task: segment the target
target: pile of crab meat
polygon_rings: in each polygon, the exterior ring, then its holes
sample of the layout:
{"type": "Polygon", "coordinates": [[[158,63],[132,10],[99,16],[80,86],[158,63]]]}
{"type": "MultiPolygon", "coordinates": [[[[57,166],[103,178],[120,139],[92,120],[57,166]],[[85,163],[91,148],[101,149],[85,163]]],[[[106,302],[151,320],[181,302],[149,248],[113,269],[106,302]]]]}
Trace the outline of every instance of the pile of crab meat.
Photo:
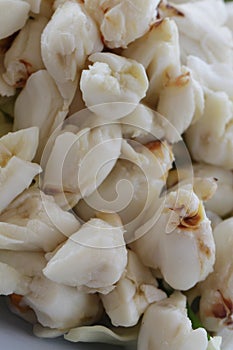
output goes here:
{"type": "Polygon", "coordinates": [[[34,335],[51,338],[61,336],[72,342],[103,342],[131,347],[136,350],[232,350],[233,344],[233,22],[233,4],[218,0],[161,0],[0,0],[0,295],[4,295],[11,310],[32,324],[34,335]]]}

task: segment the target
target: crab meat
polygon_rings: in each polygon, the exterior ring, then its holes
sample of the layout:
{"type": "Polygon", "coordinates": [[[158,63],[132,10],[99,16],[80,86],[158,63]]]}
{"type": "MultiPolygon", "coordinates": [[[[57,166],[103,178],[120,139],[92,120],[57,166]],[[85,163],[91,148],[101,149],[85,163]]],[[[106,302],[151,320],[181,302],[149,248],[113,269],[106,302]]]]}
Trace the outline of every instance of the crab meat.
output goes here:
{"type": "Polygon", "coordinates": [[[77,74],[84,66],[86,60],[89,55],[95,52],[102,51],[103,46],[97,26],[93,19],[88,14],[85,9],[83,4],[75,1],[67,1],[56,9],[51,19],[44,30],[41,39],[41,48],[43,61],[48,71],[57,83],[59,90],[64,98],[68,100],[72,100],[77,86],[77,74]]]}
{"type": "Polygon", "coordinates": [[[0,40],[7,37],[21,29],[25,24],[28,18],[29,14],[30,6],[26,1],[20,0],[1,0],[0,5],[0,21],[1,25],[0,36],[0,40]]]}
{"type": "Polygon", "coordinates": [[[70,213],[64,211],[59,207],[56,204],[52,196],[47,196],[38,189],[29,188],[14,200],[0,216],[0,249],[6,249],[24,251],[50,251],[57,247],[57,245],[64,241],[80,227],[79,221],[70,213]]]}
{"type": "Polygon", "coordinates": [[[146,91],[148,87],[148,81],[144,67],[139,63],[133,60],[122,57],[112,53],[97,53],[90,56],[89,60],[94,64],[89,66],[89,70],[83,70],[81,75],[80,86],[84,102],[89,109],[98,115],[109,120],[115,120],[123,117],[132,112],[143,97],[145,97],[146,91]]]}
{"type": "Polygon", "coordinates": [[[197,350],[195,349],[206,350],[208,345],[207,334],[204,328],[200,328],[193,330],[191,322],[187,315],[186,302],[186,297],[179,292],[174,292],[170,297],[149,306],[143,317],[138,339],[138,350],[148,350],[153,348],[153,350],[197,350]]]}
{"type": "Polygon", "coordinates": [[[36,160],[40,160],[46,144],[50,136],[56,128],[60,126],[65,118],[68,112],[64,107],[64,101],[60,94],[54,81],[46,70],[40,70],[30,76],[24,88],[19,95],[16,100],[14,112],[14,130],[18,130],[33,126],[37,126],[39,129],[39,143],[36,155],[36,160]]]}
{"type": "Polygon", "coordinates": [[[14,87],[23,87],[31,74],[36,71],[44,68],[41,56],[40,39],[42,32],[48,21],[45,17],[39,16],[40,17],[30,18],[20,32],[5,55],[4,64],[6,71],[3,75],[3,77],[7,84],[14,87]]]}
{"type": "Polygon", "coordinates": [[[137,324],[140,318],[150,304],[165,298],[166,294],[162,290],[158,289],[158,285],[156,279],[152,275],[149,269],[143,265],[135,253],[129,250],[128,251],[128,261],[125,274],[122,277],[117,283],[115,289],[106,295],[101,295],[101,299],[103,303],[106,312],[110,318],[113,325],[118,326],[131,327],[137,324]]]}
{"type": "Polygon", "coordinates": [[[155,21],[157,13],[156,9],[159,3],[159,0],[146,0],[142,1],[138,0],[130,1],[132,0],[123,1],[125,0],[84,0],[84,3],[87,10],[100,26],[100,30],[104,40],[105,45],[110,48],[125,47],[130,43],[147,32],[154,21],[155,21]]]}
{"type": "Polygon", "coordinates": [[[135,242],[131,243],[132,250],[136,252],[144,264],[155,269],[159,268],[166,282],[175,289],[182,290],[188,290],[198,282],[205,279],[212,270],[215,259],[215,246],[209,219],[206,216],[202,202],[197,197],[190,186],[184,186],[173,192],[170,192],[164,199],[163,207],[160,216],[152,223],[149,222],[137,230],[135,237],[135,242]]]}
{"type": "Polygon", "coordinates": [[[86,223],[64,243],[62,247],[56,251],[43,271],[46,277],[55,282],[64,284],[68,286],[78,287],[78,289],[85,292],[94,293],[97,291],[105,294],[109,292],[115,287],[115,283],[120,279],[125,269],[127,262],[127,251],[124,240],[123,234],[124,232],[122,226],[115,226],[105,216],[105,221],[101,219],[92,219],[86,223]]]}
{"type": "Polygon", "coordinates": [[[8,206],[11,201],[27,188],[28,188],[35,176],[41,172],[41,167],[37,164],[30,162],[34,157],[38,144],[38,128],[33,127],[12,133],[8,133],[0,138],[0,188],[1,194],[0,209],[0,213],[8,206]]]}
{"type": "Polygon", "coordinates": [[[65,131],[57,137],[47,162],[44,167],[45,171],[43,181],[43,187],[46,193],[53,194],[57,202],[65,208],[73,207],[79,201],[81,197],[89,196],[104,180],[113,168],[120,154],[122,139],[120,126],[106,123],[100,123],[100,125],[92,128],[84,128],[76,134],[70,131],[65,131]]]}

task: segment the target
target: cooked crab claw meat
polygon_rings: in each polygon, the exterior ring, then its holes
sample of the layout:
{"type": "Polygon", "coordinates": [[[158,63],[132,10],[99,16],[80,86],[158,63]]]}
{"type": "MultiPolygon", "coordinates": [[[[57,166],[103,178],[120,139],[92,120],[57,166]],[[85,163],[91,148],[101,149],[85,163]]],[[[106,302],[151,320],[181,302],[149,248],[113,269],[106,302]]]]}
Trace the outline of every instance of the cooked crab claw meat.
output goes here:
{"type": "Polygon", "coordinates": [[[105,45],[110,48],[125,47],[130,43],[147,32],[152,24],[156,19],[157,11],[156,9],[159,3],[159,0],[147,0],[143,1],[137,0],[133,2],[131,1],[118,0],[114,1],[104,0],[84,0],[84,3],[87,10],[99,24],[101,33],[103,37],[105,45]]]}
{"type": "Polygon", "coordinates": [[[185,134],[185,140],[192,157],[195,160],[232,170],[233,168],[233,159],[232,155],[233,149],[232,129],[233,121],[233,103],[224,91],[214,92],[209,90],[205,92],[205,104],[204,113],[198,121],[189,127],[185,134]]]}
{"type": "Polygon", "coordinates": [[[44,30],[41,39],[41,50],[44,63],[48,71],[55,80],[62,95],[66,99],[72,99],[77,86],[77,74],[84,66],[86,60],[89,55],[95,52],[102,51],[103,47],[99,31],[96,24],[86,11],[83,4],[75,1],[66,1],[56,9],[51,19],[44,30]]]}
{"type": "Polygon", "coordinates": [[[80,85],[84,101],[87,107],[96,114],[109,120],[115,120],[121,118],[130,113],[136,108],[136,106],[145,95],[148,87],[148,79],[143,65],[133,60],[122,57],[112,53],[95,53],[88,58],[93,64],[89,65],[89,69],[84,69],[81,74],[80,85]]]}
{"type": "Polygon", "coordinates": [[[148,350],[153,348],[153,350],[197,350],[195,349],[203,350],[207,349],[208,342],[206,330],[204,328],[200,328],[193,330],[191,320],[188,318],[186,306],[186,297],[179,292],[174,292],[170,297],[149,306],[146,311],[143,317],[138,339],[138,350],[148,350]]]}
{"type": "Polygon", "coordinates": [[[127,49],[123,50],[123,56],[133,59],[143,64],[147,72],[149,80],[149,88],[146,97],[146,102],[155,107],[161,89],[164,83],[169,77],[173,79],[181,74],[179,43],[179,39],[177,27],[174,21],[167,18],[155,23],[145,35],[129,45],[127,49]]]}
{"type": "Polygon", "coordinates": [[[12,44],[9,50],[5,53],[4,64],[6,71],[3,75],[4,80],[10,85],[14,87],[23,87],[31,74],[36,71],[44,68],[44,65],[41,56],[40,39],[42,32],[48,21],[45,17],[40,16],[36,17],[30,18],[22,29],[12,44]]]}
{"type": "Polygon", "coordinates": [[[150,304],[165,298],[166,294],[162,290],[158,289],[158,285],[156,279],[152,275],[149,269],[143,265],[135,253],[129,250],[128,251],[128,261],[125,274],[122,277],[117,283],[113,291],[112,291],[106,295],[101,295],[101,299],[103,303],[106,312],[110,318],[113,325],[118,326],[130,327],[135,325],[138,323],[139,319],[146,309],[150,304]]]}
{"type": "Polygon", "coordinates": [[[41,167],[37,164],[29,162],[34,158],[38,143],[38,130],[35,126],[27,129],[12,133],[8,133],[0,138],[0,189],[1,193],[0,208],[0,213],[7,207],[9,203],[28,187],[29,187],[34,177],[42,171],[41,167]]]}
{"type": "Polygon", "coordinates": [[[78,289],[85,292],[94,293],[97,291],[105,294],[109,292],[115,287],[115,283],[119,280],[124,272],[127,262],[127,251],[124,240],[123,234],[124,232],[122,226],[114,226],[106,221],[96,218],[89,221],[80,227],[81,228],[68,239],[61,248],[57,250],[53,257],[49,260],[47,265],[43,271],[46,277],[55,282],[64,284],[68,286],[78,287],[78,289]]]}
{"type": "Polygon", "coordinates": [[[0,216],[0,248],[5,249],[25,251],[49,251],[55,249],[57,245],[64,241],[80,227],[78,220],[70,213],[63,211],[55,202],[53,197],[45,195],[44,193],[37,189],[28,189],[12,202],[0,216]]]}
{"type": "Polygon", "coordinates": [[[205,279],[212,270],[215,259],[215,246],[210,222],[205,213],[202,202],[197,197],[189,186],[184,186],[175,191],[171,192],[165,197],[164,206],[159,217],[153,226],[146,229],[146,227],[139,228],[135,240],[131,245],[132,250],[136,252],[144,265],[155,269],[159,268],[166,282],[175,289],[182,290],[188,290],[198,282],[205,279]]]}
{"type": "Polygon", "coordinates": [[[201,163],[193,164],[194,175],[204,179],[207,178],[215,178],[217,187],[215,194],[205,202],[205,207],[206,209],[215,213],[223,217],[231,213],[233,209],[233,175],[231,171],[218,167],[201,163]]]}
{"type": "Polygon", "coordinates": [[[185,64],[188,56],[191,55],[197,56],[209,63],[218,62],[223,62],[231,64],[232,60],[232,46],[233,42],[232,35],[229,29],[224,26],[227,16],[226,8],[224,2],[220,1],[215,1],[213,6],[213,0],[200,0],[177,5],[169,4],[166,2],[161,2],[161,4],[159,12],[162,17],[171,17],[177,24],[179,31],[180,46],[182,62],[185,64]]]}
{"type": "Polygon", "coordinates": [[[73,195],[72,203],[67,203],[63,205],[74,206],[80,198],[90,195],[104,180],[112,170],[121,152],[122,137],[121,133],[121,129],[119,125],[107,124],[106,123],[99,126],[91,128],[84,128],[76,134],[70,131],[66,131],[57,137],[45,167],[45,171],[43,181],[43,187],[46,193],[50,193],[54,195],[55,199],[60,202],[62,195],[64,200],[66,195],[73,195]]]}
{"type": "Polygon", "coordinates": [[[162,188],[165,184],[168,170],[172,167],[173,155],[170,145],[165,142],[155,141],[142,145],[138,143],[132,143],[132,146],[124,140],[122,144],[122,153],[120,158],[111,172],[101,185],[88,197],[81,200],[75,208],[75,211],[83,220],[87,220],[94,215],[95,211],[109,211],[117,212],[120,216],[127,234],[127,243],[133,235],[135,229],[143,222],[149,208],[154,205],[154,202],[158,201],[162,188]]]}
{"type": "Polygon", "coordinates": [[[0,262],[0,295],[8,295],[14,293],[18,293],[23,294],[26,292],[29,281],[30,283],[30,278],[25,276],[20,273],[14,268],[2,262],[0,262]]]}
{"type": "Polygon", "coordinates": [[[91,324],[96,321],[101,317],[102,309],[97,295],[86,294],[78,292],[76,288],[74,288],[55,283],[47,279],[43,276],[38,276],[33,278],[32,282],[29,285],[29,291],[22,299],[21,303],[26,306],[28,306],[33,309],[37,317],[38,322],[47,327],[61,329],[67,329],[78,326],[91,324]]]}
{"type": "Polygon", "coordinates": [[[49,137],[59,124],[63,122],[68,111],[63,109],[64,101],[58,90],[54,81],[46,70],[40,70],[30,76],[25,86],[19,95],[16,100],[14,112],[14,129],[18,130],[32,126],[36,126],[40,129],[39,138],[39,144],[36,156],[36,159],[40,160],[44,148],[47,142],[49,137]]]}
{"type": "Polygon", "coordinates": [[[1,25],[0,32],[0,39],[2,39],[7,37],[21,29],[25,24],[28,18],[30,9],[30,5],[25,1],[21,0],[1,0],[0,3],[0,21],[1,25]]]}
{"type": "Polygon", "coordinates": [[[208,276],[208,278],[197,286],[200,297],[200,308],[199,312],[201,320],[207,330],[216,332],[226,328],[232,329],[233,319],[232,321],[233,303],[232,283],[233,277],[233,265],[231,259],[233,243],[233,219],[232,217],[219,223],[215,228],[213,232],[216,246],[216,260],[213,273],[208,276]]]}

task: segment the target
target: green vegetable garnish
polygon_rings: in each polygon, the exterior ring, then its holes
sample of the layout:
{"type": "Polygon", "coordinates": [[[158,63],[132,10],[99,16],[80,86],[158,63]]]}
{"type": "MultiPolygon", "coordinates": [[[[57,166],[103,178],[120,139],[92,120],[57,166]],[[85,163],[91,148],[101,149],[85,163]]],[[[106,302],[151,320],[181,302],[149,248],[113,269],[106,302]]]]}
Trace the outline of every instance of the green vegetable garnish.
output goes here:
{"type": "MultiPolygon", "coordinates": [[[[187,308],[188,316],[190,319],[192,324],[192,328],[194,329],[201,328],[205,328],[202,324],[199,318],[193,311],[189,305],[187,303],[187,308]]],[[[207,336],[208,340],[210,340],[210,336],[208,332],[207,331],[207,336]]]]}

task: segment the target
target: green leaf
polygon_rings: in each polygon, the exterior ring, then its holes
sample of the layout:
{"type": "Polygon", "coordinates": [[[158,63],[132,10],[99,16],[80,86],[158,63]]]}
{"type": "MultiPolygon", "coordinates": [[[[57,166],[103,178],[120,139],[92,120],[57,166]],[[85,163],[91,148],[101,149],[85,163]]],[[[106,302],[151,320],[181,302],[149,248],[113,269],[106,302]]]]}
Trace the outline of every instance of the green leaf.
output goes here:
{"type": "MultiPolygon", "coordinates": [[[[188,316],[190,319],[192,324],[192,328],[195,329],[200,328],[204,328],[204,327],[201,322],[199,318],[193,311],[189,305],[187,303],[187,310],[188,316]]],[[[207,331],[207,336],[208,340],[210,340],[210,336],[207,331]]]]}

